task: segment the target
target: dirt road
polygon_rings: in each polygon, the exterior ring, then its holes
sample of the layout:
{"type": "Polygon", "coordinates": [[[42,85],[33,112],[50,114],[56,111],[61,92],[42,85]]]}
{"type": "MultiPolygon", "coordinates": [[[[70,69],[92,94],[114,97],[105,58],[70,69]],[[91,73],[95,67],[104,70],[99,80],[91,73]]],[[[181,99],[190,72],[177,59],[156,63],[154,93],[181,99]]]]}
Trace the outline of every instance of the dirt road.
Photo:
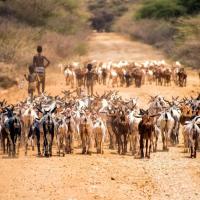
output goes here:
{"type": "MultiPolygon", "coordinates": [[[[121,156],[117,155],[115,151],[109,151],[106,146],[105,155],[100,155],[84,156],[80,155],[80,149],[77,149],[74,155],[67,155],[62,158],[56,156],[56,148],[52,158],[38,158],[35,156],[36,152],[29,151],[29,155],[26,158],[22,149],[19,158],[11,159],[4,157],[0,158],[0,200],[26,200],[30,199],[35,200],[77,200],[104,199],[108,200],[137,199],[155,199],[186,200],[190,199],[195,200],[200,199],[200,156],[196,159],[189,159],[187,154],[182,153],[183,149],[181,144],[177,147],[171,147],[169,152],[164,152],[160,151],[152,155],[151,160],[145,160],[134,159],[131,155],[121,156]]],[[[98,60],[118,60],[123,59],[138,61],[160,59],[165,59],[161,53],[149,46],[136,42],[130,42],[127,38],[111,33],[103,33],[101,34],[93,34],[90,43],[90,49],[88,57],[98,60]]],[[[119,88],[120,92],[123,96],[139,96],[139,101],[141,106],[146,106],[150,95],[162,94],[169,99],[173,96],[195,96],[200,89],[197,74],[192,71],[188,71],[189,75],[188,88],[179,88],[175,86],[169,87],[159,87],[152,85],[145,85],[140,90],[133,87],[127,88],[119,88]]],[[[47,72],[47,91],[53,95],[60,94],[62,90],[66,88],[62,74],[50,67],[47,72]]],[[[6,98],[9,102],[14,103],[26,97],[26,88],[20,89],[16,86],[6,91],[0,91],[1,98],[6,98]]],[[[108,87],[96,86],[96,90],[102,92],[107,89],[112,89],[108,87]]],[[[159,150],[161,150],[161,141],[159,144],[159,150]]]]}

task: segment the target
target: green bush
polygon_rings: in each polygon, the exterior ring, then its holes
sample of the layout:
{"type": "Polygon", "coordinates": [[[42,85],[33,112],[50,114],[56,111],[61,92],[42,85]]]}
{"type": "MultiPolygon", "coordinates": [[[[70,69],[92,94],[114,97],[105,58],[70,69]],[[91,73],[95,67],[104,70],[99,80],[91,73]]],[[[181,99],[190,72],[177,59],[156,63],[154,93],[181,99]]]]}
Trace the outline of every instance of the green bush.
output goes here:
{"type": "Polygon", "coordinates": [[[178,17],[183,16],[187,14],[198,14],[200,11],[200,1],[198,0],[148,0],[143,3],[141,8],[137,13],[136,18],[140,19],[141,18],[158,18],[156,19],[162,18],[166,19],[178,17]]]}
{"type": "Polygon", "coordinates": [[[190,14],[196,14],[200,12],[200,1],[198,0],[178,0],[179,3],[187,9],[187,13],[190,14]]]}
{"type": "Polygon", "coordinates": [[[158,18],[156,19],[162,18],[167,19],[181,16],[186,14],[186,9],[183,5],[179,4],[177,0],[148,0],[147,2],[146,0],[142,7],[138,10],[136,17],[136,18],[140,19],[141,18],[158,18]]]}

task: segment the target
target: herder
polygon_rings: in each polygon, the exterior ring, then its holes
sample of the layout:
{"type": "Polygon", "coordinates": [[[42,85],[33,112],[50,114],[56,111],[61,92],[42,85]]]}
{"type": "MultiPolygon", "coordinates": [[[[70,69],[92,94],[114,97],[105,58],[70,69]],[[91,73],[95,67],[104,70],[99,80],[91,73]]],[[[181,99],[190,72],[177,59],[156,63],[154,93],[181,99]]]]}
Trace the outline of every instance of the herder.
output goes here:
{"type": "Polygon", "coordinates": [[[94,80],[94,72],[92,70],[92,64],[89,63],[87,66],[87,71],[85,75],[85,80],[84,82],[87,88],[87,93],[89,96],[93,96],[93,92],[94,80]]]}
{"type": "Polygon", "coordinates": [[[37,49],[37,56],[36,54],[33,58],[33,64],[37,78],[37,85],[38,95],[40,95],[41,94],[40,89],[41,85],[42,87],[42,94],[45,90],[45,69],[49,66],[50,62],[46,57],[42,55],[42,46],[38,46],[37,49]],[[46,65],[45,63],[46,61],[46,65]]]}

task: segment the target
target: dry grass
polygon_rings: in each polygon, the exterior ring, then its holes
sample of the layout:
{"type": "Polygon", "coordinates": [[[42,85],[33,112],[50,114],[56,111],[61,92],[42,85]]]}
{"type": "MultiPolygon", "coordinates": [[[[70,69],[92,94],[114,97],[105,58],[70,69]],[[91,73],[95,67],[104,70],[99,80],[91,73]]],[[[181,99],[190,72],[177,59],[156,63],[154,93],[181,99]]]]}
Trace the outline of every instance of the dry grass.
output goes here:
{"type": "Polygon", "coordinates": [[[56,1],[54,0],[42,0],[38,1],[26,0],[13,0],[13,2],[9,1],[2,3],[0,3],[0,62],[15,63],[21,66],[26,64],[32,62],[32,57],[35,52],[35,47],[39,44],[43,45],[47,54],[52,58],[52,62],[56,62],[59,59],[68,57],[74,54],[83,55],[86,51],[87,35],[89,30],[88,23],[87,23],[89,15],[82,0],[73,1],[69,0],[56,1]]]}

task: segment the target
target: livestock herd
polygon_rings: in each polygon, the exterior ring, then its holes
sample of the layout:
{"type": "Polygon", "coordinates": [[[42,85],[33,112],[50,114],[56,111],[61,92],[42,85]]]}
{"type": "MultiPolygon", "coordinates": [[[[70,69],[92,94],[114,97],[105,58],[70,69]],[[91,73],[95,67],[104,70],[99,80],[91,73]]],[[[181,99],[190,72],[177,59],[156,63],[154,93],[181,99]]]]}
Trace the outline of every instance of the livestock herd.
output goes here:
{"type": "Polygon", "coordinates": [[[168,151],[171,145],[177,145],[179,142],[179,137],[180,131],[183,135],[185,152],[190,150],[190,156],[196,158],[196,153],[199,147],[200,133],[200,95],[196,98],[188,98],[179,99],[178,97],[168,100],[161,96],[150,97],[148,108],[144,110],[138,106],[138,98],[123,99],[117,91],[107,91],[102,95],[97,94],[92,97],[83,94],[77,95],[75,91],[63,91],[63,95],[55,97],[45,94],[34,98],[33,102],[27,99],[14,105],[7,105],[6,100],[0,101],[0,136],[1,146],[3,153],[9,156],[14,156],[19,153],[19,149],[24,149],[25,155],[29,154],[29,144],[34,150],[34,141],[36,141],[37,151],[38,156],[53,156],[52,148],[57,149],[57,155],[63,155],[73,153],[76,145],[82,148],[82,154],[89,154],[94,153],[93,148],[95,147],[97,153],[103,153],[105,144],[108,144],[110,149],[116,150],[120,154],[126,154],[129,150],[133,156],[137,156],[150,158],[151,152],[156,152],[159,137],[162,137],[162,151],[168,151]],[[181,125],[184,128],[180,129],[181,125]]]}
{"type": "Polygon", "coordinates": [[[172,64],[167,64],[164,60],[160,61],[147,61],[142,63],[130,62],[126,61],[112,62],[102,62],[94,60],[80,63],[82,62],[71,62],[67,64],[59,64],[59,68],[61,68],[61,72],[65,74],[64,75],[66,80],[66,85],[70,85],[72,88],[76,86],[80,87],[84,85],[84,76],[86,72],[86,67],[88,63],[92,64],[93,66],[94,79],[97,83],[114,87],[121,87],[125,86],[128,87],[132,85],[133,83],[136,87],[140,87],[144,84],[151,84],[155,83],[156,85],[165,86],[171,86],[173,82],[177,86],[183,87],[186,86],[187,80],[187,75],[184,69],[181,64],[177,61],[176,63],[172,64]]]}

